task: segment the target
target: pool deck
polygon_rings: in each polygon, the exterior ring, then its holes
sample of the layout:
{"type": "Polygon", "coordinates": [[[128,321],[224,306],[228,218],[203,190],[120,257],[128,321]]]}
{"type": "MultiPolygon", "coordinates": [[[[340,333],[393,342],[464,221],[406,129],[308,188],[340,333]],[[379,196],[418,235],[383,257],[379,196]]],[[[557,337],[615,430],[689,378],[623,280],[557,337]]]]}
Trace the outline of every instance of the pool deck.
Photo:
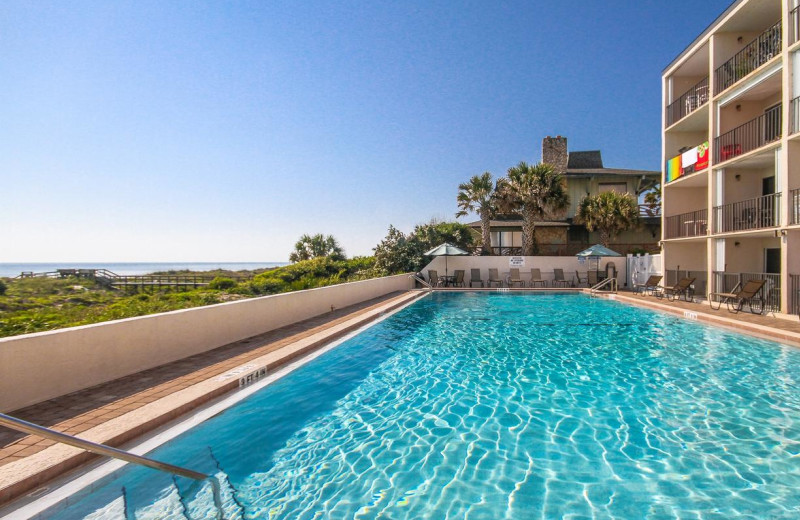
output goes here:
{"type": "MultiPolygon", "coordinates": [[[[9,415],[96,442],[119,446],[176,419],[194,409],[239,387],[239,377],[264,367],[271,371],[317,349],[378,318],[385,313],[411,302],[422,295],[424,291],[408,291],[387,296],[342,309],[165,365],[11,412],[9,415]]],[[[0,505],[16,499],[96,457],[83,451],[35,436],[18,433],[0,427],[0,505]]],[[[751,314],[747,312],[731,313],[724,307],[715,311],[706,303],[677,301],[673,302],[623,291],[611,296],[619,302],[666,312],[676,316],[737,330],[749,334],[800,346],[800,321],[751,314]]],[[[516,289],[506,289],[515,292],[588,292],[587,289],[516,289]]],[[[470,290],[447,288],[446,292],[470,290]]]]}
{"type": "Polygon", "coordinates": [[[759,337],[789,344],[800,347],[800,319],[794,317],[790,319],[752,314],[746,310],[735,313],[728,311],[725,305],[717,310],[711,308],[706,300],[689,302],[678,300],[670,302],[666,298],[660,299],[653,296],[644,296],[627,291],[623,291],[615,295],[615,299],[620,302],[666,312],[680,317],[727,328],[759,337]]]}
{"type": "MultiPolygon", "coordinates": [[[[418,290],[392,294],[335,311],[177,361],[14,411],[9,415],[98,443],[119,446],[161,426],[214,399],[239,388],[239,378],[265,367],[270,372],[355,330],[424,294],[418,290]]],[[[0,505],[20,497],[68,471],[97,457],[81,450],[36,436],[23,434],[0,427],[0,505]]]]}

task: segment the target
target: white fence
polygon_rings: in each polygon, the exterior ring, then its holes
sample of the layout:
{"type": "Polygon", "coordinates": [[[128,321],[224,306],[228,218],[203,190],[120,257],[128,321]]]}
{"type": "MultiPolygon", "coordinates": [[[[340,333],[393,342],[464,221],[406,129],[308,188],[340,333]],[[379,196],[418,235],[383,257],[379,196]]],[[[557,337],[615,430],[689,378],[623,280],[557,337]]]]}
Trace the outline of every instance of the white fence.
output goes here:
{"type": "Polygon", "coordinates": [[[0,339],[0,412],[7,412],[197,354],[341,308],[394,292],[411,289],[413,284],[407,274],[256,298],[153,315],[0,339]]]}
{"type": "Polygon", "coordinates": [[[637,256],[627,255],[627,271],[628,275],[627,282],[627,287],[632,287],[636,284],[644,283],[652,275],[663,275],[662,263],[660,254],[654,255],[645,254],[637,256]]]}

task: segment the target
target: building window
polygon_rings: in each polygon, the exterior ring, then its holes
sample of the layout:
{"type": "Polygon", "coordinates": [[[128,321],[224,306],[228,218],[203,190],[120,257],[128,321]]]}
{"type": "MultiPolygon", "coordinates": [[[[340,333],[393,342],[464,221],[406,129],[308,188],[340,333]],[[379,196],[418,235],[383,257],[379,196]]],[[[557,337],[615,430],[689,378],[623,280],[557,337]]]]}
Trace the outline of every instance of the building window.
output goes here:
{"type": "Polygon", "coordinates": [[[585,227],[581,226],[571,226],[568,231],[568,242],[587,243],[589,240],[589,232],[585,227]]]}
{"type": "Polygon", "coordinates": [[[599,183],[599,191],[600,193],[612,191],[622,194],[627,194],[627,183],[599,183]]]}

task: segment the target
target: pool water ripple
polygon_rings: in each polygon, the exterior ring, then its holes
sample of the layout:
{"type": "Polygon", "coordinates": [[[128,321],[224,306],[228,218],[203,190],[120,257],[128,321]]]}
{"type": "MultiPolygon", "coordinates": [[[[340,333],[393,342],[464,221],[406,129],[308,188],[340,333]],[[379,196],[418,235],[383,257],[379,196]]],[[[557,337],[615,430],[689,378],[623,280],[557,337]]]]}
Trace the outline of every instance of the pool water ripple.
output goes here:
{"type": "MultiPolygon", "coordinates": [[[[743,337],[715,328],[580,295],[468,294],[432,294],[155,452],[153,456],[203,470],[217,470],[208,456],[210,447],[230,485],[226,497],[232,516],[239,518],[471,518],[795,518],[800,511],[800,350],[770,342],[743,337]]],[[[121,486],[126,485],[129,506],[143,519],[155,508],[164,516],[177,518],[182,489],[147,470],[132,470],[53,517],[79,518],[111,503],[121,486]]],[[[211,514],[206,507],[192,506],[193,514],[211,514]]]]}

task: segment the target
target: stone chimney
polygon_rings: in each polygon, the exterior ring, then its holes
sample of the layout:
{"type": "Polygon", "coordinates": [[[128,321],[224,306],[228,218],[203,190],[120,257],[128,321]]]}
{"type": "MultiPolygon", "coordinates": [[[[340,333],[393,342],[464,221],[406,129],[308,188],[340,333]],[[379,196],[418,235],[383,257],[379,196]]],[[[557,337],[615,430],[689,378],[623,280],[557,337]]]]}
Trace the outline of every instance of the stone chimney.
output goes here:
{"type": "Polygon", "coordinates": [[[565,174],[568,162],[568,157],[567,138],[560,136],[553,137],[548,136],[542,140],[542,162],[549,164],[559,173],[565,174]]]}

